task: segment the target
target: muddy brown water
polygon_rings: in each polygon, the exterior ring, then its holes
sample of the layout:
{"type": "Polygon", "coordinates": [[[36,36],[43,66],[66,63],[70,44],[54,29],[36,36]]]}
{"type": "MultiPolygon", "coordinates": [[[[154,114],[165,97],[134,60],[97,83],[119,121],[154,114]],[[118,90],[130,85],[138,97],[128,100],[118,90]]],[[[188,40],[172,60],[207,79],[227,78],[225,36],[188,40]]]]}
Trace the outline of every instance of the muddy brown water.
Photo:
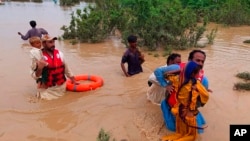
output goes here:
{"type": "MultiPolygon", "coordinates": [[[[30,48],[28,42],[21,40],[17,34],[18,30],[24,34],[30,27],[28,22],[31,20],[36,20],[39,27],[47,29],[51,35],[58,36],[62,34],[60,27],[69,24],[71,12],[78,8],[86,6],[86,3],[82,2],[77,6],[69,8],[63,8],[49,0],[42,3],[22,2],[17,2],[6,1],[4,5],[0,5],[0,62],[1,66],[0,75],[0,97],[0,141],[7,141],[95,141],[98,133],[101,128],[110,133],[112,138],[119,140],[125,139],[129,141],[157,141],[161,136],[171,133],[164,128],[160,130],[163,120],[160,107],[152,104],[146,100],[147,80],[152,71],[157,67],[165,64],[165,57],[154,57],[146,52],[144,52],[146,61],[143,65],[144,72],[129,78],[124,77],[120,67],[121,56],[126,47],[121,43],[119,38],[113,37],[102,43],[94,44],[82,44],[72,45],[67,41],[56,41],[57,48],[63,51],[72,70],[76,75],[83,74],[91,74],[101,76],[104,80],[104,86],[96,90],[85,92],[71,92],[67,91],[65,96],[56,100],[48,101],[40,101],[34,99],[35,91],[35,83],[29,73],[29,52],[30,48]]],[[[233,84],[240,81],[235,76],[236,73],[250,70],[250,45],[242,42],[250,38],[250,26],[232,27],[225,27],[213,24],[209,28],[218,27],[218,32],[213,45],[203,48],[207,55],[207,59],[204,66],[205,72],[209,79],[210,87],[213,91],[210,96],[209,101],[201,111],[206,119],[208,126],[198,140],[207,141],[229,141],[229,124],[250,124],[250,118],[249,109],[250,103],[250,92],[241,92],[233,90],[233,84]]],[[[182,60],[186,61],[189,50],[185,51],[175,51],[182,55],[182,60]]]]}

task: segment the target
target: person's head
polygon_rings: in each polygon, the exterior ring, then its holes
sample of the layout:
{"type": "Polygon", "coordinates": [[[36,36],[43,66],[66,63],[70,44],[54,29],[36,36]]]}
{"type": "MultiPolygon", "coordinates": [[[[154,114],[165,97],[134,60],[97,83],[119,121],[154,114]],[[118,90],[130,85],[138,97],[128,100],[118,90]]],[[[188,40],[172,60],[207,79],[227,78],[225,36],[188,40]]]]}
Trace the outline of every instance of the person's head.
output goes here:
{"type": "Polygon", "coordinates": [[[188,61],[193,61],[200,65],[201,65],[202,68],[204,66],[205,58],[206,60],[206,55],[204,51],[200,50],[194,50],[189,53],[188,61]]]}
{"type": "Polygon", "coordinates": [[[42,45],[40,37],[35,36],[30,38],[29,37],[29,42],[31,46],[36,48],[40,49],[42,45]]]}
{"type": "Polygon", "coordinates": [[[31,22],[30,20],[30,26],[34,28],[35,26],[36,28],[36,21],[32,20],[31,22]]]}
{"type": "Polygon", "coordinates": [[[180,64],[181,62],[181,55],[177,53],[173,53],[169,55],[167,59],[167,63],[166,61],[167,65],[176,64],[180,64]]]}
{"type": "Polygon", "coordinates": [[[48,35],[44,35],[42,38],[42,42],[44,49],[50,52],[53,52],[55,48],[55,40],[57,40],[57,37],[52,37],[48,35]]]}
{"type": "Polygon", "coordinates": [[[137,44],[137,37],[133,35],[131,35],[127,37],[127,40],[130,46],[130,47],[135,48],[137,44]]]}
{"type": "Polygon", "coordinates": [[[202,68],[202,66],[193,61],[189,61],[186,65],[184,72],[185,79],[188,80],[193,79],[191,78],[196,78],[202,68]]]}

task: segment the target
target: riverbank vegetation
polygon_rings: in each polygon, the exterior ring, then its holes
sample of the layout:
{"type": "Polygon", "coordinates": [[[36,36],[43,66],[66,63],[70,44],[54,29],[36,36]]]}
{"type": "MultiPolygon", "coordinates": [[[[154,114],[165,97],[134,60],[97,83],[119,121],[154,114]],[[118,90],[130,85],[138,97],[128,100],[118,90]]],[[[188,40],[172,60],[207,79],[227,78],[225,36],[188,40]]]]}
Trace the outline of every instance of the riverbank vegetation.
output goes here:
{"type": "Polygon", "coordinates": [[[243,72],[236,74],[236,78],[237,77],[241,79],[245,81],[243,82],[238,82],[234,84],[234,89],[237,90],[248,90],[249,92],[250,88],[250,81],[249,83],[250,79],[250,72],[243,72]]]}
{"type": "MultiPolygon", "coordinates": [[[[110,141],[111,138],[110,133],[106,132],[103,128],[101,128],[98,134],[97,139],[96,141],[110,141]]],[[[114,139],[112,139],[112,141],[117,141],[114,139]]]]}
{"type": "Polygon", "coordinates": [[[101,42],[118,31],[121,35],[122,41],[126,45],[126,38],[129,34],[133,34],[139,36],[138,45],[144,47],[149,50],[155,50],[158,48],[163,48],[166,50],[176,49],[181,50],[191,47],[198,47],[197,42],[203,37],[207,37],[208,43],[212,44],[216,35],[217,29],[213,29],[209,32],[206,27],[209,22],[213,22],[231,26],[246,25],[250,25],[250,0],[245,0],[236,1],[234,0],[208,0],[204,1],[190,0],[96,0],[87,7],[77,10],[71,14],[70,26],[62,26],[63,33],[62,38],[84,42],[90,42],[92,43],[101,42]]]}

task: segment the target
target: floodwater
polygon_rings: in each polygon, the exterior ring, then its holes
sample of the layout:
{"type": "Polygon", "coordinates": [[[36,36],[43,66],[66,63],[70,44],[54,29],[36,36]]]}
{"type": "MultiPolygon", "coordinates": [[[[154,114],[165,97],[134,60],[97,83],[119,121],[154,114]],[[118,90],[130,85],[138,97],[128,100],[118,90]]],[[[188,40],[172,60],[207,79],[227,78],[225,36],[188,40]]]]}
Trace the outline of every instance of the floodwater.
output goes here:
{"type": "MultiPolygon", "coordinates": [[[[101,128],[110,133],[111,137],[118,141],[125,139],[128,141],[156,141],[163,135],[170,133],[165,127],[161,128],[163,121],[162,115],[159,106],[152,104],[146,100],[147,82],[148,77],[156,67],[165,64],[165,57],[154,57],[144,51],[146,61],[143,65],[144,72],[129,78],[124,77],[120,65],[120,60],[125,47],[117,37],[113,37],[102,43],[94,44],[82,44],[72,45],[67,41],[56,41],[57,48],[63,51],[72,70],[76,75],[83,74],[100,75],[104,80],[104,86],[96,90],[85,92],[71,92],[67,91],[65,96],[56,100],[48,101],[34,100],[35,92],[35,82],[31,77],[29,73],[29,52],[30,48],[28,42],[21,40],[17,33],[19,31],[25,34],[30,27],[29,20],[37,20],[37,27],[42,27],[48,30],[51,35],[60,36],[63,32],[59,29],[63,25],[69,25],[70,19],[70,13],[76,9],[86,6],[86,3],[82,2],[78,5],[70,8],[61,7],[51,1],[45,1],[41,3],[9,1],[0,6],[0,62],[1,66],[0,75],[1,80],[0,99],[0,141],[7,141],[95,141],[101,128]]],[[[207,55],[207,59],[204,66],[205,72],[209,79],[210,87],[213,91],[210,96],[209,101],[201,111],[206,119],[208,126],[198,140],[205,141],[229,141],[229,124],[250,124],[250,116],[248,108],[250,105],[250,92],[238,91],[233,90],[233,84],[240,81],[234,76],[239,72],[250,71],[250,45],[242,42],[250,38],[250,26],[232,27],[224,27],[219,25],[211,24],[210,28],[218,27],[218,32],[213,45],[203,48],[207,55]]],[[[175,51],[182,55],[182,60],[186,62],[189,50],[185,51],[175,51]]]]}

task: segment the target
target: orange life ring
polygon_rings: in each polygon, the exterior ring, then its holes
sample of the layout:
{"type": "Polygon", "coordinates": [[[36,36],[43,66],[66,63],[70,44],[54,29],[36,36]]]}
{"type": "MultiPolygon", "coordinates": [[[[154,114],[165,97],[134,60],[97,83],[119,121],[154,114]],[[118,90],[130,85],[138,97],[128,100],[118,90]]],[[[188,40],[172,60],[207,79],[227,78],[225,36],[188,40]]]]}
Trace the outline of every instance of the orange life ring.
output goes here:
{"type": "Polygon", "coordinates": [[[81,92],[86,91],[93,90],[97,88],[102,86],[103,84],[103,79],[99,76],[93,75],[83,74],[85,75],[80,75],[74,76],[76,81],[83,80],[89,80],[93,82],[82,84],[72,84],[71,80],[68,79],[66,83],[66,86],[67,90],[77,92],[81,92]]]}

